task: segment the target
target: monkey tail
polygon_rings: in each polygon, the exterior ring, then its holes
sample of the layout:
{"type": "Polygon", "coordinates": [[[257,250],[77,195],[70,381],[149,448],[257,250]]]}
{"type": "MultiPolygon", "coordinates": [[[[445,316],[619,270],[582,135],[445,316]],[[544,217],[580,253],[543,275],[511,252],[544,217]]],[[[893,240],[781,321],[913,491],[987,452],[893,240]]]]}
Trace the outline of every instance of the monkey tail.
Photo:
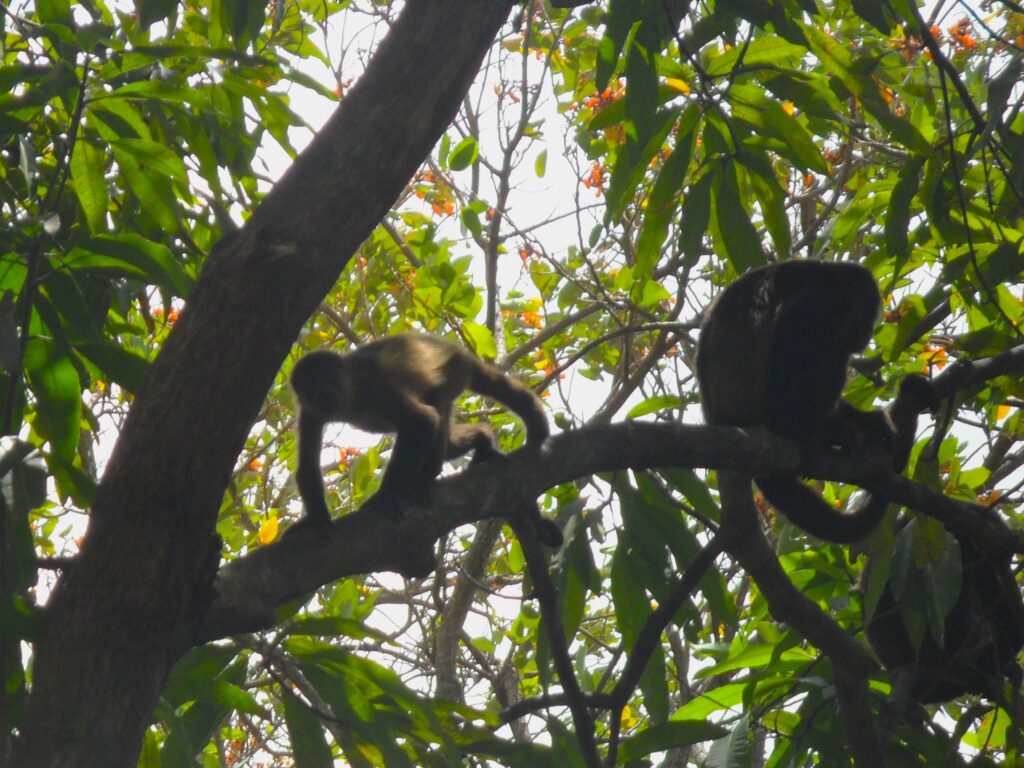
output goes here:
{"type": "Polygon", "coordinates": [[[502,403],[518,415],[524,423],[527,433],[527,444],[536,447],[543,443],[551,433],[546,413],[540,399],[529,387],[504,373],[499,369],[482,361],[474,360],[475,364],[469,386],[473,391],[502,403]]]}
{"type": "Polygon", "coordinates": [[[755,481],[766,499],[796,525],[818,538],[835,543],[848,544],[860,541],[868,536],[880,522],[888,506],[888,499],[871,494],[866,502],[851,512],[841,512],[827,504],[818,493],[795,477],[778,475],[758,477],[755,481]]]}

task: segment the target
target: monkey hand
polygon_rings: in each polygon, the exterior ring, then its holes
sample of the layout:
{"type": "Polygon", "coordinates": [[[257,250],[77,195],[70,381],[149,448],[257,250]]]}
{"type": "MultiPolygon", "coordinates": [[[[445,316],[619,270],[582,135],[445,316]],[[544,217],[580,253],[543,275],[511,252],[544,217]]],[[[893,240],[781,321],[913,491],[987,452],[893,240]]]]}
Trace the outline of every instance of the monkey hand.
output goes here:
{"type": "Polygon", "coordinates": [[[305,535],[321,537],[324,536],[330,536],[332,532],[331,522],[329,518],[314,517],[307,514],[302,518],[287,528],[282,536],[282,540],[292,537],[305,535]]]}
{"type": "Polygon", "coordinates": [[[406,508],[423,506],[413,495],[396,490],[382,487],[364,502],[360,509],[375,514],[382,514],[394,522],[400,522],[404,519],[406,508]]]}

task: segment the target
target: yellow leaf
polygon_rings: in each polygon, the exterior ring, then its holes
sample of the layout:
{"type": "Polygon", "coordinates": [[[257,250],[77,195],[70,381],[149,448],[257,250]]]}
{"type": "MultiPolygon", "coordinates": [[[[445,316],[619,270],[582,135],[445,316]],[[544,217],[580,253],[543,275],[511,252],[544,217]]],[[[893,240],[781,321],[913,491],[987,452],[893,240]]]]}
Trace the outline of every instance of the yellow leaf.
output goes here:
{"type": "Polygon", "coordinates": [[[259,531],[259,539],[260,543],[265,545],[271,543],[277,538],[279,529],[279,523],[276,515],[266,519],[261,523],[259,531]]]}
{"type": "Polygon", "coordinates": [[[1011,406],[1006,404],[1002,404],[998,406],[997,405],[996,414],[997,421],[1005,419],[1009,415],[1011,411],[1011,406]]]}
{"type": "Polygon", "coordinates": [[[689,95],[691,93],[691,89],[687,83],[683,80],[678,78],[666,78],[666,84],[670,87],[685,95],[689,95]]]}
{"type": "Polygon", "coordinates": [[[782,107],[786,114],[792,116],[795,111],[795,107],[793,102],[787,100],[782,102],[782,107]]]}

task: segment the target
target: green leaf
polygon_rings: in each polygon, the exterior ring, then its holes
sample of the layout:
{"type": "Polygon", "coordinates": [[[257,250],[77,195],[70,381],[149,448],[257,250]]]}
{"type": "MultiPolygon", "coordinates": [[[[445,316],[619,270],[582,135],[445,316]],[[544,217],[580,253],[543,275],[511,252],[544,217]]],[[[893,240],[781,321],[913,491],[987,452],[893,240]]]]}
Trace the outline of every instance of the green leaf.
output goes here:
{"type": "Polygon", "coordinates": [[[181,158],[166,145],[146,139],[136,138],[111,139],[110,144],[116,156],[121,159],[128,155],[134,158],[140,166],[145,167],[149,173],[161,175],[183,181],[187,181],[187,173],[184,163],[181,158]]]}
{"type": "Polygon", "coordinates": [[[613,554],[611,570],[611,592],[614,605],[617,624],[623,638],[623,642],[627,650],[631,649],[650,612],[650,600],[641,583],[646,580],[641,570],[639,558],[621,538],[613,554]]]}
{"type": "Polygon", "coordinates": [[[695,265],[703,252],[703,238],[709,225],[711,209],[711,196],[715,174],[706,171],[696,182],[691,184],[688,192],[684,197],[681,212],[681,221],[679,233],[679,247],[683,255],[685,265],[691,267],[695,265]]]}
{"type": "Polygon", "coordinates": [[[481,221],[477,212],[468,207],[463,207],[460,212],[460,220],[465,229],[477,237],[481,237],[483,233],[481,221]]]}
{"type": "Polygon", "coordinates": [[[659,123],[653,135],[644,147],[638,148],[629,136],[629,130],[634,130],[627,127],[627,146],[620,151],[612,171],[611,178],[606,194],[606,202],[605,223],[611,222],[621,217],[626,206],[642,180],[652,159],[659,153],[670,131],[675,124],[678,110],[668,109],[659,112],[656,117],[659,123]]]}
{"type": "Polygon", "coordinates": [[[755,133],[766,135],[776,139],[778,151],[803,170],[827,174],[829,169],[820,150],[807,130],[795,115],[791,115],[776,101],[767,97],[762,90],[754,86],[734,86],[733,91],[732,111],[735,118],[748,124],[755,133]]]}
{"type": "Polygon", "coordinates": [[[18,324],[15,315],[15,293],[10,291],[4,291],[0,299],[0,368],[7,371],[17,371],[21,362],[21,351],[18,324]]]}
{"type": "Polygon", "coordinates": [[[493,359],[497,354],[497,346],[493,335],[484,325],[470,321],[465,321],[463,325],[463,331],[468,337],[471,345],[475,352],[482,357],[493,359]]]}
{"type": "Polygon", "coordinates": [[[153,175],[145,165],[141,163],[132,150],[130,145],[120,144],[112,142],[111,146],[125,183],[138,199],[140,207],[158,226],[167,231],[174,232],[179,229],[178,220],[177,200],[166,177],[153,175]]]}
{"type": "Polygon", "coordinates": [[[753,40],[746,46],[734,46],[724,51],[720,51],[708,61],[706,72],[710,77],[720,77],[729,74],[739,64],[741,54],[743,66],[749,68],[765,66],[777,68],[787,64],[797,64],[806,53],[806,49],[802,46],[794,44],[776,36],[767,35],[753,40]]]}
{"type": "Polygon", "coordinates": [[[67,262],[74,269],[112,269],[147,278],[161,288],[178,296],[187,297],[192,285],[192,280],[164,244],[155,243],[132,232],[114,235],[103,235],[90,239],[84,247],[71,250],[67,262]]]}
{"type": "Polygon", "coordinates": [[[766,262],[759,235],[740,200],[735,167],[731,163],[721,162],[716,169],[713,196],[715,219],[718,239],[727,257],[737,271],[741,273],[766,262]]]}
{"type": "Polygon", "coordinates": [[[898,180],[892,191],[885,217],[885,236],[888,253],[902,264],[909,256],[908,230],[911,213],[911,203],[919,188],[925,159],[920,157],[911,157],[899,171],[898,180]]]}
{"type": "Polygon", "coordinates": [[[570,521],[565,531],[566,543],[560,555],[562,562],[562,568],[553,574],[562,603],[562,624],[566,639],[574,636],[585,614],[587,595],[600,590],[600,581],[584,526],[579,524],[578,514],[582,512],[584,502],[578,499],[569,508],[560,510],[560,518],[570,521]]]}
{"type": "MultiPolygon", "coordinates": [[[[98,95],[95,99],[90,101],[87,113],[91,119],[90,123],[105,141],[111,141],[121,139],[151,139],[150,129],[143,116],[132,102],[132,93],[128,90],[128,96],[123,96],[116,90],[111,94],[98,95]]],[[[143,62],[148,63],[152,60],[146,55],[143,62]]]]}
{"type": "Polygon", "coordinates": [[[665,287],[658,282],[647,279],[641,279],[637,277],[629,288],[630,295],[630,299],[639,306],[645,308],[652,307],[661,302],[671,299],[672,296],[665,287]]]}
{"type": "Polygon", "coordinates": [[[714,742],[708,752],[706,764],[726,768],[750,766],[752,757],[752,743],[749,730],[749,714],[744,714],[737,720],[728,734],[722,738],[714,742]]]}
{"type": "Polygon", "coordinates": [[[177,0],[136,0],[135,5],[142,26],[147,27],[152,24],[168,17],[178,6],[177,0]]]}
{"type": "Polygon", "coordinates": [[[449,155],[448,160],[449,168],[454,171],[459,171],[468,167],[477,160],[479,153],[479,146],[475,138],[471,137],[466,137],[455,146],[449,155]]]}
{"type": "Polygon", "coordinates": [[[227,711],[234,710],[266,718],[270,716],[257,701],[253,695],[241,687],[232,683],[222,680],[216,682],[214,686],[214,699],[227,711]]]}
{"type": "Polygon", "coordinates": [[[82,207],[90,232],[95,233],[106,231],[107,225],[106,217],[109,201],[106,182],[104,176],[105,153],[87,141],[80,139],[76,142],[70,161],[71,176],[74,183],[73,189],[82,207]]]}
{"type": "Polygon", "coordinates": [[[700,113],[697,105],[690,105],[677,123],[677,140],[672,152],[663,164],[644,211],[644,221],[637,245],[637,274],[640,279],[647,280],[659,259],[662,244],[667,234],[689,166],[694,142],[695,125],[700,113]]]}
{"type": "Polygon", "coordinates": [[[547,150],[546,148],[539,152],[535,160],[534,165],[535,174],[539,178],[543,178],[546,172],[547,158],[547,150]]]}
{"type": "Polygon", "coordinates": [[[81,386],[77,370],[64,350],[55,342],[35,337],[25,347],[24,366],[36,398],[36,428],[50,443],[54,452],[70,462],[75,455],[78,443],[81,412],[81,386]]]}
{"type": "Polygon", "coordinates": [[[676,396],[657,396],[648,398],[635,406],[628,412],[626,419],[635,419],[653,413],[659,413],[683,405],[684,401],[680,398],[676,396]]]}
{"type": "MultiPolygon", "coordinates": [[[[28,513],[46,503],[48,471],[44,462],[33,444],[10,437],[2,446],[6,449],[0,456],[0,489],[7,514],[0,518],[0,526],[4,526],[5,540],[4,558],[5,592],[0,593],[0,640],[6,636],[19,640],[25,638],[32,627],[24,624],[25,615],[7,602],[17,596],[21,597],[37,582],[37,562],[28,513]],[[22,625],[17,631],[15,625],[22,625]]],[[[14,655],[18,643],[9,651],[14,655]]],[[[0,654],[5,652],[0,641],[0,654]]]]}
{"type": "Polygon", "coordinates": [[[702,720],[674,720],[650,727],[631,737],[622,740],[619,757],[624,762],[635,761],[651,753],[687,746],[721,738],[730,732],[721,726],[702,720]]]}
{"type": "Polygon", "coordinates": [[[99,276],[79,270],[62,269],[63,264],[58,262],[52,265],[55,269],[44,275],[41,284],[41,290],[36,299],[37,312],[48,315],[47,324],[53,328],[60,326],[65,329],[69,338],[76,340],[98,340],[104,337],[103,329],[114,292],[106,276],[99,276]],[[41,307],[41,302],[48,298],[51,308],[41,307]]]}
{"type": "Polygon", "coordinates": [[[71,12],[69,0],[38,0],[35,4],[36,10],[40,21],[46,25],[68,25],[71,21],[71,12]]]}
{"type": "Polygon", "coordinates": [[[884,34],[889,35],[898,19],[890,3],[886,0],[853,0],[852,5],[855,12],[862,18],[884,34]]]}
{"type": "Polygon", "coordinates": [[[287,634],[293,635],[336,636],[358,639],[375,638],[382,641],[387,640],[387,636],[379,631],[367,626],[362,622],[355,619],[338,616],[328,616],[324,615],[299,619],[288,624],[287,634]]]}
{"type": "Polygon", "coordinates": [[[644,11],[642,4],[632,0],[612,0],[606,18],[605,33],[599,44],[596,66],[595,83],[598,93],[606,88],[611,77],[616,68],[618,59],[629,36],[633,31],[634,23],[638,24],[639,12],[644,11]]]}
{"type": "Polygon", "coordinates": [[[137,393],[150,362],[136,353],[130,351],[107,339],[98,339],[93,341],[74,342],[75,350],[97,367],[104,375],[107,380],[115,383],[131,394],[137,393]]]}
{"type": "Polygon", "coordinates": [[[334,765],[333,756],[326,740],[323,726],[319,718],[302,702],[286,688],[282,687],[280,690],[289,737],[289,741],[293,750],[296,764],[302,768],[330,768],[334,765]]]}
{"type": "Polygon", "coordinates": [[[668,672],[664,650],[661,645],[656,645],[649,657],[638,685],[644,697],[644,706],[655,723],[662,723],[667,719],[669,712],[668,672]]]}
{"type": "Polygon", "coordinates": [[[624,120],[625,114],[625,105],[623,99],[618,99],[601,107],[592,118],[587,125],[587,130],[591,132],[596,132],[620,123],[624,120]]]}
{"type": "Polygon", "coordinates": [[[268,4],[262,0],[221,0],[230,18],[230,30],[238,48],[243,49],[258,36],[265,18],[265,12],[268,4]]]}
{"type": "Polygon", "coordinates": [[[746,172],[746,180],[753,191],[760,206],[762,217],[777,253],[788,254],[791,246],[791,233],[787,205],[789,201],[787,192],[780,184],[770,160],[765,154],[753,151],[744,151],[739,158],[742,167],[746,172]]]}
{"type": "Polygon", "coordinates": [[[658,22],[648,17],[642,20],[629,40],[624,73],[628,84],[623,98],[627,128],[627,141],[631,141],[639,148],[646,146],[659,129],[657,117],[658,99],[658,89],[657,56],[661,41],[658,22]]]}
{"type": "Polygon", "coordinates": [[[75,504],[83,508],[87,508],[91,506],[95,497],[97,483],[96,479],[84,471],[80,466],[81,462],[77,456],[71,460],[50,452],[46,457],[47,464],[55,483],[58,495],[62,499],[69,499],[75,504]]]}

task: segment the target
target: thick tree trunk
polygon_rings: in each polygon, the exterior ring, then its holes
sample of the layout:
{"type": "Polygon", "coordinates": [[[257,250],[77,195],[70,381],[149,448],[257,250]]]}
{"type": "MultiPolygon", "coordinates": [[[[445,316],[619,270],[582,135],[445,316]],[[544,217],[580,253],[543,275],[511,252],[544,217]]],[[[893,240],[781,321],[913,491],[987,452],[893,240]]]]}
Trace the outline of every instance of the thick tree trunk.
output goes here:
{"type": "Polygon", "coordinates": [[[331,287],[351,255],[388,209],[451,120],[512,4],[510,0],[411,0],[363,75],[323,130],[268,195],[241,232],[211,256],[170,338],[152,367],[127,420],[99,490],[79,559],[52,596],[49,627],[37,648],[31,694],[11,764],[20,767],[134,766],[146,727],[171,665],[193,642],[213,594],[211,586],[220,556],[214,530],[218,508],[234,463],[274,375],[305,320],[331,287]]]}

